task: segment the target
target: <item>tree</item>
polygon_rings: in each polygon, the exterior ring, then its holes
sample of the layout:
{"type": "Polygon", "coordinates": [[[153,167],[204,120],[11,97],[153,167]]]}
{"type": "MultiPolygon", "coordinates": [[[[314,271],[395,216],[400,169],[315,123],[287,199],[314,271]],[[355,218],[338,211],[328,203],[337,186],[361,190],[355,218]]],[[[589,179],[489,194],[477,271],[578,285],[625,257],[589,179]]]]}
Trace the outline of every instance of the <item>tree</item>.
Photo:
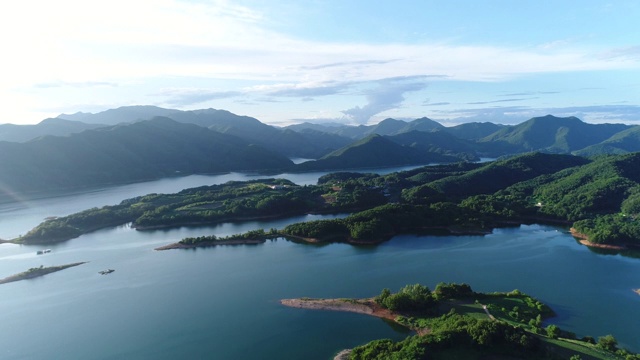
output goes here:
{"type": "Polygon", "coordinates": [[[546,327],[546,330],[547,336],[553,339],[555,339],[559,337],[561,331],[560,330],[556,325],[550,325],[546,327]]]}
{"type": "Polygon", "coordinates": [[[616,339],[611,335],[610,334],[608,335],[602,336],[598,338],[598,346],[606,350],[611,351],[616,351],[618,343],[616,339]]]}
{"type": "Polygon", "coordinates": [[[429,310],[436,302],[429,288],[420,284],[406,285],[397,293],[391,294],[388,289],[384,289],[380,295],[376,297],[375,301],[381,305],[393,311],[422,311],[429,310]]]}
{"type": "Polygon", "coordinates": [[[384,288],[381,293],[381,294],[375,297],[375,302],[380,305],[384,305],[386,301],[387,298],[391,295],[391,291],[387,288],[384,288]]]}

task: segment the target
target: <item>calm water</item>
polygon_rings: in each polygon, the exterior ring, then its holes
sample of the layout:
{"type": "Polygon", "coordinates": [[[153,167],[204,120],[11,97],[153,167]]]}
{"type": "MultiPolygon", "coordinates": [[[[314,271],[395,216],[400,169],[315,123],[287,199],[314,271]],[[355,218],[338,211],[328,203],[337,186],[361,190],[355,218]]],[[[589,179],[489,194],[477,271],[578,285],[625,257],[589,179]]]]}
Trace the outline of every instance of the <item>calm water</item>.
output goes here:
{"type": "MultiPolygon", "coordinates": [[[[308,173],[287,173],[272,175],[255,175],[240,173],[231,173],[219,175],[193,175],[189,176],[163,179],[141,183],[101,188],[76,194],[64,194],[59,196],[39,199],[23,199],[16,197],[16,201],[11,203],[0,203],[0,239],[11,239],[23,234],[43,221],[48,216],[63,216],[94,207],[99,207],[107,205],[114,205],[125,199],[152,193],[174,193],[184,189],[198,186],[220,184],[230,181],[241,181],[265,178],[285,178],[299,185],[315,185],[320,176],[327,174],[327,172],[312,172],[308,173]]],[[[419,166],[406,166],[380,169],[360,170],[353,170],[357,172],[371,172],[379,174],[384,174],[417,168],[419,166]]]]}
{"type": "MultiPolygon", "coordinates": [[[[52,253],[38,256],[34,253],[41,247],[0,244],[0,278],[39,265],[57,265],[80,261],[89,263],[32,280],[0,285],[0,358],[5,359],[149,359],[200,358],[223,359],[329,359],[339,350],[379,338],[403,339],[406,335],[379,319],[356,314],[325,312],[280,307],[278,299],[294,297],[369,297],[386,287],[396,290],[406,284],[419,282],[433,287],[440,281],[468,282],[478,291],[508,291],[516,288],[534,295],[552,306],[560,315],[551,322],[580,335],[598,336],[612,333],[624,347],[640,352],[640,323],[637,315],[640,299],[631,289],[640,287],[640,260],[595,254],[581,246],[561,228],[534,225],[498,230],[487,236],[399,236],[379,246],[357,247],[341,244],[317,246],[299,244],[280,239],[255,246],[229,246],[194,250],[157,252],[153,248],[190,236],[209,234],[226,235],[257,228],[282,227],[288,223],[320,218],[314,215],[283,220],[142,232],[124,226],[99,231],[51,247],[52,253]],[[97,271],[114,268],[114,273],[102,277],[97,271]]],[[[58,202],[62,212],[50,214],[41,209],[57,209],[55,199],[40,200],[29,207],[2,208],[0,237],[11,231],[24,231],[30,217],[60,215],[88,203],[89,207],[118,202],[136,191],[125,186],[84,195],[69,196],[58,202]],[[17,229],[13,229],[4,216],[13,216],[17,229]]],[[[152,183],[142,189],[169,187],[165,180],[152,183]]],[[[144,192],[174,192],[170,189],[144,192]]]]}

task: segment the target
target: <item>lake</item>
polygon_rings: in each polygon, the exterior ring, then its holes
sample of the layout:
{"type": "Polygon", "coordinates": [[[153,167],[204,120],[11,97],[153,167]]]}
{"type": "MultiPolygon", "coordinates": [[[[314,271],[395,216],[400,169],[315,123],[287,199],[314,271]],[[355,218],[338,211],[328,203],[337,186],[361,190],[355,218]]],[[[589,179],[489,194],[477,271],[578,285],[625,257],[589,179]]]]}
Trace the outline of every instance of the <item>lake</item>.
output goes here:
{"type": "MultiPolygon", "coordinates": [[[[193,175],[181,177],[166,178],[152,181],[93,189],[76,193],[62,193],[57,196],[49,196],[45,198],[30,199],[15,197],[16,201],[8,203],[0,203],[0,239],[12,239],[26,232],[42,222],[48,216],[64,216],[94,207],[118,204],[121,200],[152,193],[174,193],[187,188],[225,183],[229,181],[242,181],[266,178],[286,178],[299,185],[315,185],[319,177],[330,172],[310,172],[308,173],[285,173],[273,175],[260,175],[240,173],[231,173],[216,175],[193,175]]],[[[406,166],[377,169],[351,170],[355,172],[371,172],[379,174],[385,174],[418,168],[420,166],[406,166]]]]}
{"type": "MultiPolygon", "coordinates": [[[[306,245],[280,239],[253,246],[225,246],[204,249],[157,251],[152,249],[187,237],[214,234],[222,236],[258,228],[282,227],[289,223],[328,217],[311,215],[273,221],[220,224],[216,226],[139,232],[125,226],[97,231],[66,242],[49,246],[51,254],[36,255],[39,246],[0,244],[0,278],[40,265],[49,266],[84,261],[89,263],[31,280],[0,285],[0,358],[5,359],[97,359],[200,358],[229,359],[329,359],[340,350],[380,338],[402,339],[408,334],[380,320],[365,315],[286,308],[279,304],[279,299],[297,297],[368,297],[378,294],[384,286],[395,291],[406,284],[421,283],[433,288],[440,281],[469,283],[476,291],[509,291],[516,288],[534,296],[553,307],[560,315],[549,321],[580,336],[613,334],[623,347],[640,352],[640,325],[636,315],[640,299],[631,289],[640,287],[640,260],[613,255],[598,255],[578,243],[563,228],[535,225],[499,229],[487,236],[398,236],[378,246],[356,247],[344,244],[306,245]],[[117,270],[109,275],[98,275],[98,271],[110,268],[117,270]]],[[[151,192],[174,192],[172,184],[180,188],[227,180],[186,177],[103,189],[89,193],[0,206],[0,236],[27,231],[36,218],[64,214],[90,207],[116,203],[125,198],[151,192]]]]}

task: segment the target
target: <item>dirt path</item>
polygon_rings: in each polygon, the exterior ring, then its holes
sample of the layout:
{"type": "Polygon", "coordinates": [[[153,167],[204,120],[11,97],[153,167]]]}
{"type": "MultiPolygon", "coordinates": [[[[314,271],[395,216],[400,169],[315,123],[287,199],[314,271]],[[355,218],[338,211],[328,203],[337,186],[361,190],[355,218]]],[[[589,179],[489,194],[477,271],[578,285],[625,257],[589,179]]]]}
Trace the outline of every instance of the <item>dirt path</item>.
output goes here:
{"type": "Polygon", "coordinates": [[[496,320],[494,316],[490,314],[490,312],[488,310],[487,305],[482,305],[482,307],[487,315],[491,320],[496,320]]]}

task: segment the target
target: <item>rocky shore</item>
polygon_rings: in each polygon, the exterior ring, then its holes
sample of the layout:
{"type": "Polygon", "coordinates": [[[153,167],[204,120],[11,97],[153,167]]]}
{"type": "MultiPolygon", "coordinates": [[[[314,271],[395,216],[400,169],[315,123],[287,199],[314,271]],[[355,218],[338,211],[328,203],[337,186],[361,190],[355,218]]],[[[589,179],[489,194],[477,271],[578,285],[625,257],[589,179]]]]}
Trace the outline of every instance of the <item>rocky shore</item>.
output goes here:
{"type": "Polygon", "coordinates": [[[352,351],[352,349],[347,349],[340,351],[334,358],[334,360],[348,360],[352,351]]]}
{"type": "Polygon", "coordinates": [[[618,251],[622,251],[627,250],[627,247],[622,245],[602,244],[590,242],[587,235],[580,233],[574,228],[570,228],[570,232],[574,237],[578,239],[580,243],[586,246],[596,248],[610,250],[618,251]]]}
{"type": "MultiPolygon", "coordinates": [[[[397,317],[402,315],[382,307],[375,302],[373,298],[359,299],[322,299],[298,298],[296,299],[284,299],[280,301],[282,305],[290,307],[317,310],[342,311],[347,312],[358,313],[390,320],[395,322],[397,317]]],[[[428,334],[429,329],[422,329],[413,328],[411,329],[420,335],[428,334]]]]}

